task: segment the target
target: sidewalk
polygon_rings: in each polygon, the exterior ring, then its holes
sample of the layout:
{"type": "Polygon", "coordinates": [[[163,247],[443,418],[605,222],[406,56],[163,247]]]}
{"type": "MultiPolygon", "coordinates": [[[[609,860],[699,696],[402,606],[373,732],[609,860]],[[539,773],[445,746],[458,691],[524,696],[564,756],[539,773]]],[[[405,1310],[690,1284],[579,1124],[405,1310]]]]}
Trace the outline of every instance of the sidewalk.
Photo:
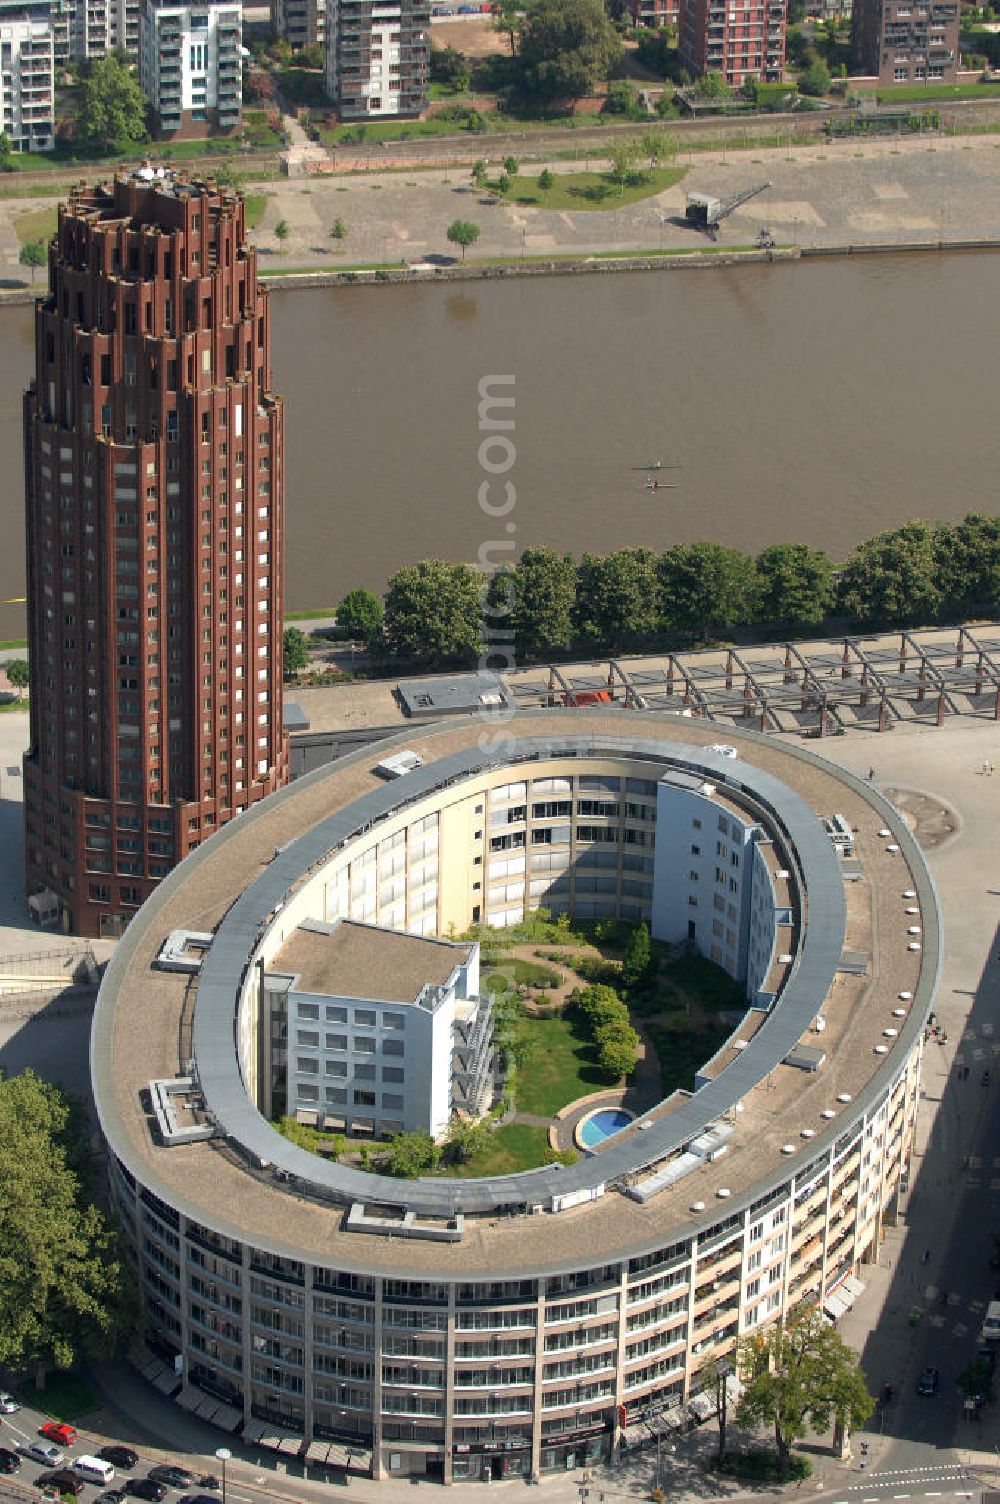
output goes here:
{"type": "MultiPolygon", "coordinates": [[[[125,1360],[117,1359],[89,1372],[89,1381],[105,1400],[105,1408],[87,1419],[84,1430],[108,1441],[123,1441],[138,1448],[149,1461],[176,1460],[202,1473],[218,1472],[215,1450],[224,1445],[233,1452],[227,1465],[228,1493],[239,1499],[241,1487],[263,1490],[269,1498],[296,1501],[327,1498],[331,1483],[346,1488],[348,1498],[366,1504],[411,1504],[415,1486],[436,1493],[442,1485],[426,1479],[387,1479],[383,1481],[314,1469],[307,1472],[298,1459],[245,1447],[236,1437],[200,1422],[172,1402],[165,1401],[125,1360]]],[[[718,1446],[718,1425],[710,1422],[660,1447],[660,1482],[671,1504],[698,1504],[709,1499],[734,1504],[743,1499],[760,1499],[776,1491],[762,1486],[753,1488],[712,1472],[708,1466],[718,1446]]],[[[655,1445],[624,1454],[617,1464],[543,1475],[539,1487],[551,1504],[586,1504],[582,1490],[588,1489],[590,1504],[600,1504],[601,1499],[646,1500],[655,1485],[657,1458],[655,1445]]],[[[846,1466],[812,1446],[815,1475],[803,1489],[814,1494],[841,1486],[846,1466]]],[[[510,1501],[537,1487],[524,1478],[512,1478],[485,1485],[510,1501]]],[[[454,1483],[442,1497],[456,1501],[483,1496],[483,1480],[454,1483]]],[[[742,1437],[731,1421],[728,1430],[729,1446],[737,1445],[742,1437]]]]}

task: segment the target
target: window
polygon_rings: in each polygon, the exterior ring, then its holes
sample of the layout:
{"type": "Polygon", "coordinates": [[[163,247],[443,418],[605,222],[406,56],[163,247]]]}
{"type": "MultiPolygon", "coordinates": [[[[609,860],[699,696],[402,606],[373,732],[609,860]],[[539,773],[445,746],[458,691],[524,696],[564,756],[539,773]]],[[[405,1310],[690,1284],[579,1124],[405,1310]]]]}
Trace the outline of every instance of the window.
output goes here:
{"type": "Polygon", "coordinates": [[[376,1104],[376,1093],[372,1091],[355,1089],[353,1093],[354,1106],[369,1107],[374,1107],[376,1104]]]}

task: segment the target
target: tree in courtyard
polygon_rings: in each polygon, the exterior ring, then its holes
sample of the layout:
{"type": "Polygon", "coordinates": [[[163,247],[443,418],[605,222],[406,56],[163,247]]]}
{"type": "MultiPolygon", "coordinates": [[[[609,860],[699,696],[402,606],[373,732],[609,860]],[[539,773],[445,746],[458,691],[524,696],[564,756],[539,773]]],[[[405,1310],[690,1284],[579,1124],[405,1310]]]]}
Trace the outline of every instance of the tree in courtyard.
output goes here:
{"type": "Polygon", "coordinates": [[[107,151],[119,145],[142,142],[148,139],[146,127],[146,101],[134,74],[122,52],[112,52],[92,63],[79,88],[79,102],[75,129],[78,140],[90,148],[107,151]]]}
{"type": "Polygon", "coordinates": [[[309,657],[307,639],[304,633],[298,628],[293,626],[285,629],[283,635],[283,672],[286,679],[290,678],[308,665],[309,657]]]}
{"type": "Polygon", "coordinates": [[[494,31],[507,37],[511,58],[516,57],[525,10],[523,0],[498,0],[492,7],[494,31]]]}
{"type": "Polygon", "coordinates": [[[390,1140],[386,1162],[390,1174],[399,1178],[415,1178],[432,1172],[439,1163],[441,1152],[433,1138],[427,1133],[416,1131],[396,1135],[390,1140]]]}
{"type": "Polygon", "coordinates": [[[446,232],[446,237],[449,242],[460,247],[463,261],[465,260],[466,250],[478,240],[480,233],[480,227],[475,223],[457,218],[448,228],[446,232]]]}
{"type": "Polygon", "coordinates": [[[570,555],[560,555],[548,547],[525,548],[515,568],[497,571],[491,579],[488,591],[490,625],[497,638],[506,637],[513,631],[516,657],[542,658],[570,647],[574,634],[573,614],[576,591],[576,565],[570,555]]]}
{"type": "Polygon", "coordinates": [[[599,1028],[608,1024],[627,1025],[629,1016],[627,1007],[612,987],[606,984],[591,984],[574,994],[573,1001],[585,1018],[592,1035],[599,1028]]]}
{"type": "Polygon", "coordinates": [[[629,940],[623,959],[623,976],[626,982],[633,986],[640,986],[648,979],[652,964],[652,950],[649,929],[645,923],[640,923],[629,940]]]}
{"type": "Polygon", "coordinates": [[[331,227],[330,232],[330,237],[339,240],[344,239],[347,234],[347,227],[345,221],[339,215],[334,221],[331,227]]]}
{"type": "Polygon", "coordinates": [[[710,70],[703,75],[694,86],[694,92],[700,97],[706,99],[725,99],[730,97],[732,91],[722,72],[715,70],[710,70]]]}
{"type": "Polygon", "coordinates": [[[475,658],[480,648],[483,628],[479,578],[472,566],[431,559],[401,569],[389,580],[385,597],[385,636],[389,651],[399,658],[444,662],[467,661],[475,658]]]}
{"type": "Polygon", "coordinates": [[[4,666],[8,681],[20,698],[24,690],[29,686],[29,667],[27,661],[23,659],[14,659],[7,662],[4,666]]]}
{"type": "Polygon", "coordinates": [[[13,166],[13,144],[6,132],[0,132],[0,171],[11,171],[13,166]]]}
{"type": "Polygon", "coordinates": [[[19,263],[23,266],[29,267],[31,272],[31,281],[34,282],[36,269],[45,265],[48,258],[46,246],[40,241],[31,241],[21,246],[19,254],[19,263]]]}
{"type": "Polygon", "coordinates": [[[591,92],[598,80],[607,78],[621,58],[622,49],[603,0],[536,0],[528,10],[522,25],[518,58],[518,77],[524,91],[546,101],[578,98],[591,92]]]}
{"type": "Polygon", "coordinates": [[[635,167],[640,155],[640,148],[637,142],[633,140],[614,141],[608,151],[611,162],[611,176],[620,189],[620,196],[624,196],[625,187],[631,182],[635,173],[635,167]]]}
{"type": "Polygon", "coordinates": [[[479,158],[473,164],[471,170],[471,174],[473,182],[477,189],[481,190],[485,187],[487,179],[487,164],[485,159],[479,158]]]}
{"type": "Polygon", "coordinates": [[[704,640],[720,630],[727,630],[753,620],[756,580],[753,560],[741,552],[712,542],[696,542],[689,545],[677,545],[661,556],[658,565],[661,614],[670,630],[697,640],[704,640]]]}
{"type": "Polygon", "coordinates": [[[288,238],[290,234],[290,228],[286,220],[283,218],[277,222],[274,229],[274,233],[279,242],[283,244],[288,238]]]}
{"type": "Polygon", "coordinates": [[[384,609],[381,599],[372,591],[357,587],[348,593],[340,603],[336,611],[337,625],[346,637],[377,647],[381,640],[384,615],[384,609]]]}
{"type": "Polygon", "coordinates": [[[457,1164],[465,1163],[485,1152],[491,1143],[492,1132],[488,1121],[454,1118],[447,1129],[445,1136],[443,1157],[448,1163],[457,1164]]]}
{"type": "Polygon", "coordinates": [[[547,168],[545,168],[539,173],[537,181],[539,189],[544,196],[550,192],[555,183],[555,178],[553,173],[547,168]]]}
{"type": "Polygon", "coordinates": [[[766,1424],[773,1426],[781,1477],[788,1477],[792,1443],[806,1435],[807,1428],[823,1433],[835,1420],[842,1429],[851,1430],[865,1422],[875,1406],[859,1367],[858,1358],[816,1308],[785,1324],[742,1339],[737,1348],[737,1365],[744,1387],[735,1413],[738,1425],[751,1429],[766,1424]]]}
{"type": "Polygon", "coordinates": [[[503,1070],[508,1071],[511,1067],[520,1068],[530,1060],[534,1042],[528,1026],[526,1010],[522,1001],[515,993],[509,990],[497,990],[493,996],[493,1045],[503,1070]]]}
{"type": "Polygon", "coordinates": [[[642,549],[624,549],[605,556],[584,554],[577,568],[576,625],[580,636],[609,650],[639,645],[654,631],[657,620],[657,583],[655,557],[650,551],[642,549]]]}
{"type": "Polygon", "coordinates": [[[936,620],[942,604],[942,598],[934,529],[926,522],[914,520],[895,530],[883,532],[859,546],[843,568],[838,583],[839,608],[858,624],[891,627],[911,626],[936,620]]]}
{"type": "Polygon", "coordinates": [[[814,53],[807,66],[798,76],[797,82],[799,89],[802,94],[814,97],[822,97],[829,92],[831,84],[830,71],[825,61],[814,53]]]}
{"type": "Polygon", "coordinates": [[[212,169],[212,176],[220,187],[234,193],[242,192],[245,180],[232,161],[223,161],[212,169]]]}
{"type": "Polygon", "coordinates": [[[763,624],[782,628],[817,625],[829,615],[835,603],[836,591],[833,567],[827,555],[802,543],[774,544],[763,550],[756,558],[757,593],[757,618],[763,624]]]}
{"type": "Polygon", "coordinates": [[[88,1122],[57,1088],[28,1071],[0,1083],[0,1183],[4,1187],[0,1217],[0,1362],[5,1370],[34,1369],[37,1386],[42,1388],[48,1368],[67,1369],[85,1355],[107,1355],[134,1320],[133,1290],[113,1225],[89,1200],[81,1171],[89,1159],[88,1122]]]}
{"type": "Polygon", "coordinates": [[[629,1023],[616,1020],[598,1026],[593,1035],[599,1068],[612,1080],[617,1080],[630,1074],[635,1066],[639,1043],[639,1036],[629,1023]]]}
{"type": "Polygon", "coordinates": [[[650,173],[654,171],[663,154],[664,144],[663,137],[658,131],[648,131],[642,136],[640,144],[642,156],[648,161],[650,173]]]}
{"type": "Polygon", "coordinates": [[[432,46],[430,56],[430,74],[431,82],[440,84],[449,89],[454,93],[463,93],[468,89],[470,81],[470,72],[465,57],[454,47],[449,45],[442,49],[432,46]]]}

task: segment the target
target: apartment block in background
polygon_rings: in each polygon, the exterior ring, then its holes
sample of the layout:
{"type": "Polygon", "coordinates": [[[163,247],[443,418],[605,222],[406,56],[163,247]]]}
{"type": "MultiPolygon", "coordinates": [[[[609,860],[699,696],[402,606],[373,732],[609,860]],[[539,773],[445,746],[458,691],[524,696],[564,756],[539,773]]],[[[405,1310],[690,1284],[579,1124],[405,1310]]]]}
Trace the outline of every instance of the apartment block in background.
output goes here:
{"type": "Polygon", "coordinates": [[[750,76],[774,82],[781,79],[785,60],[786,0],[702,0],[681,0],[679,47],[682,64],[694,78],[713,72],[721,73],[731,87],[740,87],[750,76]]]}
{"type": "Polygon", "coordinates": [[[287,744],[282,723],[283,406],[270,389],[269,298],[257,281],[256,250],[247,244],[243,200],[213,187],[145,167],[110,184],[77,188],[61,209],[49,266],[49,292],[35,312],[35,375],[24,404],[31,739],[24,766],[27,893],[69,931],[115,937],[170,869],[214,830],[287,781],[287,744]]]}
{"type": "Polygon", "coordinates": [[[877,78],[882,84],[956,80],[959,66],[959,6],[956,0],[887,0],[854,0],[851,36],[852,71],[877,78]]]}
{"type": "Polygon", "coordinates": [[[429,0],[328,0],[326,19],[326,88],[343,121],[416,116],[426,107],[429,96],[429,73],[430,25],[429,0]]]}
{"type": "Polygon", "coordinates": [[[326,0],[271,0],[271,25],[276,36],[287,41],[295,48],[325,41],[326,23],[326,0]]]}
{"type": "Polygon", "coordinates": [[[158,135],[188,137],[233,131],[240,126],[242,106],[242,4],[212,0],[197,4],[166,3],[162,0],[145,0],[140,22],[139,66],[141,87],[149,100],[158,135]]]}
{"type": "Polygon", "coordinates": [[[54,136],[54,54],[53,33],[47,4],[0,4],[0,127],[18,151],[42,151],[52,148],[54,136]]]}

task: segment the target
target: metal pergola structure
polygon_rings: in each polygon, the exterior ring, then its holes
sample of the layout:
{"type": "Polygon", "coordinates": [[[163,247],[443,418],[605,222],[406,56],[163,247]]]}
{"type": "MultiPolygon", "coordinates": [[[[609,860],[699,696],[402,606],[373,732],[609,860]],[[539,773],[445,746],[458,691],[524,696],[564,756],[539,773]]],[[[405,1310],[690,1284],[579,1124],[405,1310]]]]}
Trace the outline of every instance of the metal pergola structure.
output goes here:
{"type": "Polygon", "coordinates": [[[635,659],[611,657],[584,664],[547,665],[505,676],[517,704],[578,706],[612,701],[629,709],[659,709],[718,722],[810,737],[843,734],[851,729],[890,730],[898,722],[931,720],[940,727],[950,716],[969,715],[1000,720],[1000,622],[943,629],[905,630],[868,637],[849,635],[821,642],[789,642],[666,653],[635,659]]]}

